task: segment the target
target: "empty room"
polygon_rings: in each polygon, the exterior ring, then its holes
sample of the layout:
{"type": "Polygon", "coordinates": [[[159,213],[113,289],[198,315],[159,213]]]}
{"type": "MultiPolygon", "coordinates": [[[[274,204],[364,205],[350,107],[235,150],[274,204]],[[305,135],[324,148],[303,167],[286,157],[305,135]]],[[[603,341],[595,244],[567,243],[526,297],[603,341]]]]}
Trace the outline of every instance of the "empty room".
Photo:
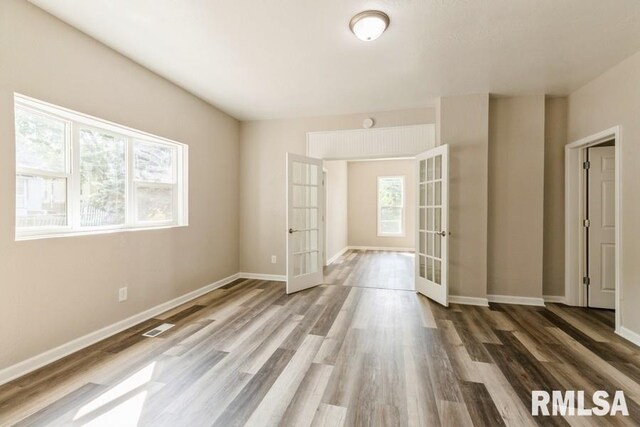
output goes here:
{"type": "Polygon", "coordinates": [[[0,426],[640,426],[640,147],[640,3],[636,0],[235,0],[0,0],[0,426]]]}

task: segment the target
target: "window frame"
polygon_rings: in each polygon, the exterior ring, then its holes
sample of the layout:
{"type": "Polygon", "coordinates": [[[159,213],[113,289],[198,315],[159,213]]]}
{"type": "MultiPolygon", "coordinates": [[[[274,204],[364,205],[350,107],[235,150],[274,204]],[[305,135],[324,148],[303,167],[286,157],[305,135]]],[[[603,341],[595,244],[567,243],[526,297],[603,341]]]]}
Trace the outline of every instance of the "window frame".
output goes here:
{"type": "Polygon", "coordinates": [[[405,175],[401,176],[377,176],[377,183],[376,194],[377,204],[377,237],[406,237],[406,198],[405,175]],[[381,225],[383,221],[381,218],[381,209],[383,206],[381,205],[380,194],[381,182],[387,179],[396,179],[400,180],[402,188],[401,197],[401,206],[392,206],[401,209],[400,223],[400,232],[394,233],[385,232],[381,231],[381,225]]]}
{"type": "MultiPolygon", "coordinates": [[[[67,198],[66,203],[67,225],[62,227],[32,227],[19,229],[17,225],[17,210],[14,204],[15,241],[57,237],[78,236],[127,231],[134,231],[181,227],[188,227],[188,146],[184,144],[54,105],[19,94],[14,92],[14,112],[19,109],[65,123],[65,174],[35,169],[17,167],[17,157],[14,161],[16,181],[18,175],[27,175],[67,179],[67,198]],[[81,226],[81,198],[80,129],[87,129],[125,139],[125,224],[98,226],[81,226]],[[173,190],[173,219],[165,221],[137,221],[137,211],[136,186],[133,155],[135,141],[166,146],[176,149],[173,163],[174,183],[166,184],[142,181],[143,185],[155,186],[160,185],[171,186],[173,190]]],[[[17,188],[14,184],[14,196],[17,196],[17,188]]],[[[14,139],[14,145],[18,142],[14,139]]]]}

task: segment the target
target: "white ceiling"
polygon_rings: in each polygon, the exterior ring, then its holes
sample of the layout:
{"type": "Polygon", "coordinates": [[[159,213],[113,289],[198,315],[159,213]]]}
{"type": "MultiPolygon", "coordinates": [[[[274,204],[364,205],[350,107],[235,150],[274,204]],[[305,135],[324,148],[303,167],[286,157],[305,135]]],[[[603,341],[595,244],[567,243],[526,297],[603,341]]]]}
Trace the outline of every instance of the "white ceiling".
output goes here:
{"type": "Polygon", "coordinates": [[[540,93],[563,95],[579,87],[605,70],[640,49],[640,1],[635,0],[98,0],[29,0],[33,3],[164,77],[236,117],[244,120],[324,115],[423,107],[431,105],[436,96],[488,92],[501,95],[540,93]],[[391,26],[376,42],[360,42],[349,32],[348,23],[353,14],[367,9],[381,9],[391,17],[391,26]]]}

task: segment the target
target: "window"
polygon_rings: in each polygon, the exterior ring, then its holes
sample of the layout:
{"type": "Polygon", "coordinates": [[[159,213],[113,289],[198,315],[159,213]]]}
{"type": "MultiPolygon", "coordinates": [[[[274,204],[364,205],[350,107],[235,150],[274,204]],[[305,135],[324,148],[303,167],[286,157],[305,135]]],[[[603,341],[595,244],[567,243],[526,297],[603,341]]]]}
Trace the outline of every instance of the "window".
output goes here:
{"type": "Polygon", "coordinates": [[[378,214],[377,212],[378,221],[377,232],[378,236],[404,236],[404,177],[378,177],[378,214]]]}
{"type": "Polygon", "coordinates": [[[91,233],[113,230],[126,230],[187,225],[187,173],[188,147],[184,145],[18,95],[15,98],[16,172],[16,239],[22,239],[91,233]]]}

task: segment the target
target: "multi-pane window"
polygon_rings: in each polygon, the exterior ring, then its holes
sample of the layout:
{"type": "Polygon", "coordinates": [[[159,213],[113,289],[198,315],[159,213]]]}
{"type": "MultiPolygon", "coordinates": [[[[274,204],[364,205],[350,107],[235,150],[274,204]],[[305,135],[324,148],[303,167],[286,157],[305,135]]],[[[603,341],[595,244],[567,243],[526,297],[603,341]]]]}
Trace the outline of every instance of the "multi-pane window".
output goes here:
{"type": "Polygon", "coordinates": [[[16,165],[16,238],[29,238],[117,229],[133,229],[153,227],[187,225],[186,181],[187,167],[187,146],[27,98],[16,95],[15,102],[16,165]]]}
{"type": "Polygon", "coordinates": [[[67,205],[67,195],[70,179],[69,148],[68,143],[69,123],[40,113],[22,109],[16,109],[15,120],[16,146],[16,201],[17,227],[22,228],[48,227],[53,228],[68,226],[67,205]]]}
{"type": "Polygon", "coordinates": [[[378,202],[377,204],[378,208],[377,219],[378,228],[377,232],[378,236],[404,236],[404,177],[378,177],[378,202]]]}

